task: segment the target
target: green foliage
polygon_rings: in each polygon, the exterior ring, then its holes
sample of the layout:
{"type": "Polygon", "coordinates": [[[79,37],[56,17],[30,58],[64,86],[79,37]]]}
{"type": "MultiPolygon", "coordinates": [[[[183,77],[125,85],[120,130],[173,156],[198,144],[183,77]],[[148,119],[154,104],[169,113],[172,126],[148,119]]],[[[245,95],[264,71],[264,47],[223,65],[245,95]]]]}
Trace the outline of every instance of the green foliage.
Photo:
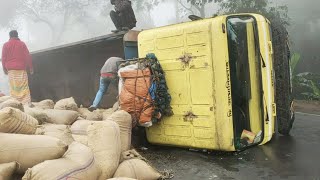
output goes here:
{"type": "Polygon", "coordinates": [[[299,53],[294,53],[291,58],[290,65],[292,72],[295,76],[296,73],[296,68],[299,62],[300,62],[301,56],[299,53]]]}
{"type": "Polygon", "coordinates": [[[301,73],[294,76],[293,79],[294,94],[295,98],[299,99],[316,100],[320,100],[320,75],[306,72],[307,73],[301,73]]]}

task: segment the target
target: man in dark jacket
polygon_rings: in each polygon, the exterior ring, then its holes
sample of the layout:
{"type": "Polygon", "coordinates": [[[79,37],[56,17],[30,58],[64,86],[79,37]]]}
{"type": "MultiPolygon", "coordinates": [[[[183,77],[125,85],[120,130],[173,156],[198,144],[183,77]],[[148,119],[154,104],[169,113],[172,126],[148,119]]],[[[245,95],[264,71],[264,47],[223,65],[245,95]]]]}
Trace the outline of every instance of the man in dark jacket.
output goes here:
{"type": "Polygon", "coordinates": [[[134,12],[132,8],[131,1],[127,0],[111,0],[111,4],[115,6],[115,12],[113,9],[110,13],[110,16],[117,30],[112,31],[115,32],[116,32],[124,30],[129,30],[135,27],[136,27],[136,20],[134,12]]]}

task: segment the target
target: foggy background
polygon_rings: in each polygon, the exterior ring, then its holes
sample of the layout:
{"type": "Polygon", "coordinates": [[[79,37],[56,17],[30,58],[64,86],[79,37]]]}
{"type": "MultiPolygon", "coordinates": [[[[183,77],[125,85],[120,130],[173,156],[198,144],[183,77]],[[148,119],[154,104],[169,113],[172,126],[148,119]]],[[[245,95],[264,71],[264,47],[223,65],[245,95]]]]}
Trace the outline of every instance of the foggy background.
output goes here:
{"type": "MultiPolygon", "coordinates": [[[[0,48],[8,39],[8,32],[12,29],[17,29],[21,39],[25,42],[31,51],[37,50],[99,36],[109,34],[111,30],[115,28],[109,16],[109,13],[113,8],[108,0],[12,0],[0,0],[0,48]]],[[[301,60],[297,68],[297,72],[309,72],[318,73],[320,65],[320,57],[318,53],[320,46],[320,12],[318,7],[320,1],[316,0],[275,0],[271,2],[273,6],[287,5],[288,9],[288,15],[290,19],[290,26],[288,26],[291,41],[292,51],[301,54],[301,60]]],[[[132,0],[133,6],[138,23],[136,29],[140,30],[172,24],[180,22],[188,21],[187,16],[191,14],[203,15],[209,17],[217,13],[220,7],[218,3],[207,3],[201,13],[197,8],[193,7],[185,0],[132,0]]],[[[0,69],[0,91],[8,92],[7,78],[0,69]]]]}

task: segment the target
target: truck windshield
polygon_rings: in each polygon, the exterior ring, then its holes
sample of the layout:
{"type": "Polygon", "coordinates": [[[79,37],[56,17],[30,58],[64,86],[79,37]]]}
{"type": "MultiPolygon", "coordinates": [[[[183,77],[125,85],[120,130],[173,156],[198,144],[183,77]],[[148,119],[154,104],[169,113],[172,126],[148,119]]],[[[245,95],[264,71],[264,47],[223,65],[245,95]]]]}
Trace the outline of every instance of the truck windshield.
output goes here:
{"type": "Polygon", "coordinates": [[[261,103],[262,99],[261,80],[261,73],[259,53],[258,49],[256,47],[258,42],[255,37],[255,19],[251,17],[232,17],[227,20],[228,43],[231,86],[232,104],[234,127],[236,146],[245,146],[249,144],[244,145],[241,140],[241,135],[244,129],[257,134],[262,130],[262,109],[261,103]]]}

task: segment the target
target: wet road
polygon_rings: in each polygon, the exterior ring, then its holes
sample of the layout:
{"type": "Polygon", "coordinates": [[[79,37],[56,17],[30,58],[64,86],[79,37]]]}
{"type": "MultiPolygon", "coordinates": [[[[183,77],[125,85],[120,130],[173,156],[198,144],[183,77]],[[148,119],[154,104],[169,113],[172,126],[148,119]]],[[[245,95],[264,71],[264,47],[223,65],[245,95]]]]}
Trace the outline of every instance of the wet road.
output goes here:
{"type": "Polygon", "coordinates": [[[144,154],[157,169],[161,170],[165,169],[174,171],[174,179],[178,180],[207,179],[295,179],[320,179],[320,116],[316,116],[303,114],[297,114],[293,130],[290,137],[277,136],[267,145],[255,147],[240,153],[214,153],[209,155],[204,153],[192,152],[184,149],[156,147],[151,148],[144,154]]]}

